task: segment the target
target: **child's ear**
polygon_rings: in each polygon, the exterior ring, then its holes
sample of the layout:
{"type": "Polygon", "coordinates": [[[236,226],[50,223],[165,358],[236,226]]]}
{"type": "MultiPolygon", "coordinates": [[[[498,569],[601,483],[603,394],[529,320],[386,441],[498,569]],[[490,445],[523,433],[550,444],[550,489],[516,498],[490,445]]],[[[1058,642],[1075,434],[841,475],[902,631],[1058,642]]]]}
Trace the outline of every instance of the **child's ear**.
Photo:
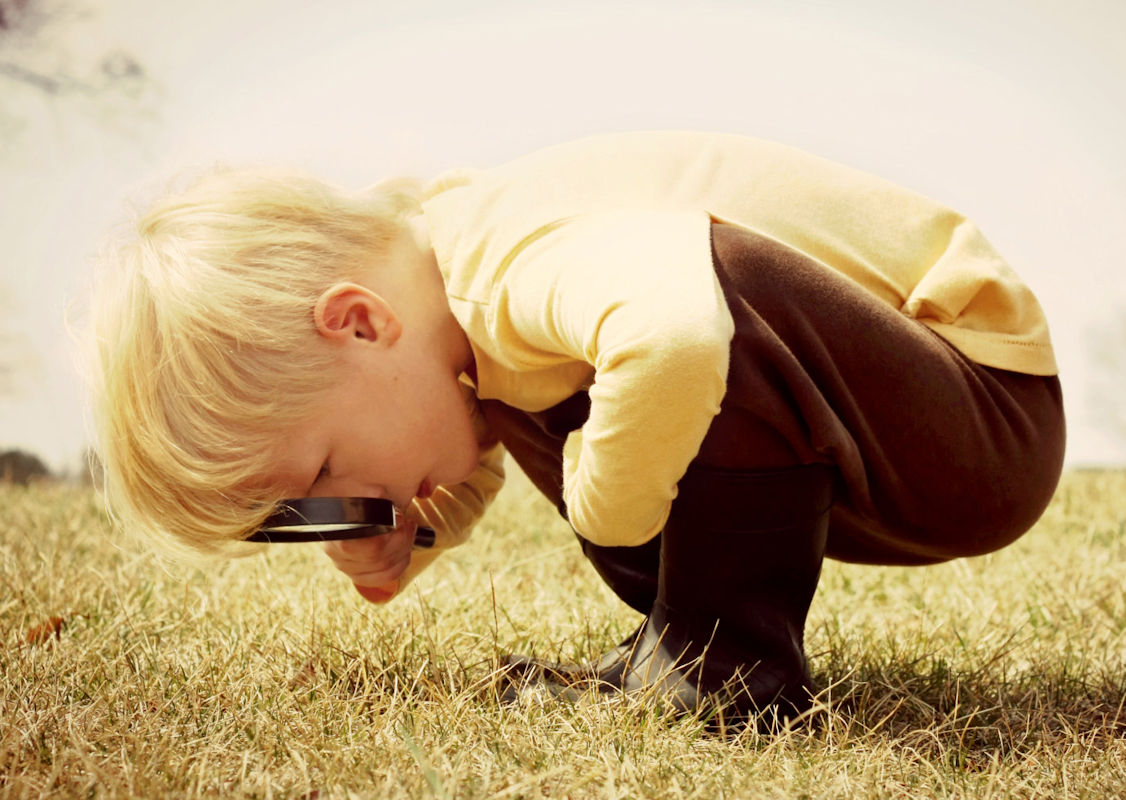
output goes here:
{"type": "Polygon", "coordinates": [[[354,283],[340,283],[332,286],[321,295],[314,307],[314,322],[319,333],[327,338],[339,340],[361,339],[386,345],[394,343],[400,336],[402,327],[398,316],[386,300],[369,289],[354,283]]]}

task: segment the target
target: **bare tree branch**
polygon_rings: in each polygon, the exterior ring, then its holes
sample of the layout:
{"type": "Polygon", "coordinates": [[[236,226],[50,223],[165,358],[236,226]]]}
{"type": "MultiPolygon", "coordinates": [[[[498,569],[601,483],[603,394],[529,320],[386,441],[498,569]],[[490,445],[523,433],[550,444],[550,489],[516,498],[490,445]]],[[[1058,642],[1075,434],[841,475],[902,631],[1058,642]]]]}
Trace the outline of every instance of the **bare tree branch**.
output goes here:
{"type": "Polygon", "coordinates": [[[0,30],[10,30],[17,26],[27,4],[27,0],[0,0],[0,30]]]}
{"type": "Polygon", "coordinates": [[[8,40],[20,35],[29,39],[35,38],[52,22],[72,15],[75,9],[70,0],[0,0],[0,29],[8,40]]]}
{"type": "Polygon", "coordinates": [[[86,0],[0,0],[0,142],[11,144],[19,140],[40,121],[56,120],[58,110],[90,118],[98,127],[135,140],[157,117],[158,89],[143,66],[132,54],[108,45],[99,52],[98,39],[83,28],[97,15],[86,0]]]}
{"type": "Polygon", "coordinates": [[[125,88],[127,84],[143,81],[146,76],[144,69],[138,62],[126,53],[114,52],[104,57],[100,63],[97,72],[103,79],[100,85],[79,79],[71,75],[51,75],[11,61],[0,61],[0,75],[22,82],[51,95],[59,95],[71,92],[79,92],[92,94],[113,89],[125,88]]]}
{"type": "Polygon", "coordinates": [[[121,91],[137,95],[139,87],[147,81],[148,76],[141,64],[131,55],[119,50],[109,50],[84,69],[75,67],[65,41],[65,28],[92,16],[90,10],[79,0],[0,0],[0,41],[4,46],[4,58],[0,60],[0,78],[7,78],[52,96],[75,94],[93,95],[100,92],[121,91]]]}
{"type": "Polygon", "coordinates": [[[15,63],[0,61],[0,74],[24,83],[28,84],[49,94],[59,94],[63,89],[63,83],[61,79],[39,73],[21,66],[15,63]]]}

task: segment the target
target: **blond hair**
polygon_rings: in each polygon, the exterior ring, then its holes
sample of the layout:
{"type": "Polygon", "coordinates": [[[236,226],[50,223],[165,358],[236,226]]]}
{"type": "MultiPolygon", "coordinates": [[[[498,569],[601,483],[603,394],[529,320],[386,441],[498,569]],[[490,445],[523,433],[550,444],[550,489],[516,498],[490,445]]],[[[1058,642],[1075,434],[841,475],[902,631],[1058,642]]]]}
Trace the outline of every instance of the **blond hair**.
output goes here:
{"type": "Polygon", "coordinates": [[[370,274],[418,209],[410,182],[395,182],[360,193],[346,193],[317,180],[295,174],[244,170],[219,170],[156,202],[125,240],[111,245],[93,294],[91,328],[92,413],[110,510],[125,527],[158,536],[186,551],[237,554],[248,551],[234,545],[259,526],[280,496],[277,489],[263,484],[278,437],[307,415],[332,381],[331,351],[315,330],[312,311],[320,294],[333,283],[370,274]]]}

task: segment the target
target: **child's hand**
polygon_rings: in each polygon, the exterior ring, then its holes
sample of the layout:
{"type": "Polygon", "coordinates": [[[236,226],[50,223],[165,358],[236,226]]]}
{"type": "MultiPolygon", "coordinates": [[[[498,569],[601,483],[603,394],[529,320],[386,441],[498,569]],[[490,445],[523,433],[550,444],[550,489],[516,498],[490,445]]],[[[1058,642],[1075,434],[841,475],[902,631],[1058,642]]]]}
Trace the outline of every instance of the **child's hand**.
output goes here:
{"type": "Polygon", "coordinates": [[[358,539],[326,541],[323,548],[338,569],[348,576],[359,593],[366,599],[377,604],[390,600],[398,590],[398,579],[409,565],[417,526],[417,522],[402,514],[399,526],[394,532],[358,539]]]}

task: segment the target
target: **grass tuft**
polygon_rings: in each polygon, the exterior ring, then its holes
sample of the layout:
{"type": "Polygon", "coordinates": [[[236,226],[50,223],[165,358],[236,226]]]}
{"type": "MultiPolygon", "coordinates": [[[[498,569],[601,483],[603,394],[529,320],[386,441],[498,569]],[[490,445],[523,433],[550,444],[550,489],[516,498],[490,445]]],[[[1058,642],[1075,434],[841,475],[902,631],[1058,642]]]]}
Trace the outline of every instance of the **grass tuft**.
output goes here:
{"type": "Polygon", "coordinates": [[[588,659],[619,642],[640,620],[601,585],[565,526],[522,480],[513,480],[468,546],[448,556],[389,608],[364,603],[313,546],[276,547],[261,558],[176,570],[118,543],[90,491],[64,487],[0,487],[0,637],[0,794],[11,797],[206,797],[385,798],[1040,797],[1118,796],[1126,778],[1126,472],[1067,474],[1051,507],[1032,533],[1001,553],[924,568],[874,568],[828,562],[810,617],[806,641],[815,680],[822,688],[814,721],[767,737],[750,729],[728,739],[708,733],[705,719],[669,717],[634,699],[497,703],[496,673],[502,653],[519,652],[559,660],[588,659]]]}

